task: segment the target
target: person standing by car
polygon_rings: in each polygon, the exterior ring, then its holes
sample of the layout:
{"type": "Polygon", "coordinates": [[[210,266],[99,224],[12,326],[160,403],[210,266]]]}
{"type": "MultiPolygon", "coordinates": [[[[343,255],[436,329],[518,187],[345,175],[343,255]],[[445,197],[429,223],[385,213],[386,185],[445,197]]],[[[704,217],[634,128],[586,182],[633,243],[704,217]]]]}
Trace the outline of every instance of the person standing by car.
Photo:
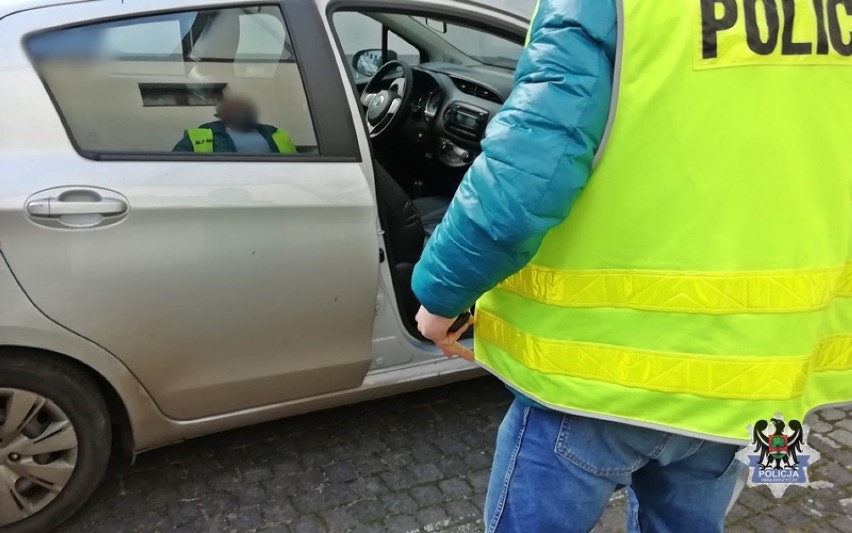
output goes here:
{"type": "Polygon", "coordinates": [[[821,405],[852,402],[852,385],[841,376],[852,367],[852,166],[847,144],[852,108],[841,101],[852,86],[852,48],[847,41],[850,18],[820,2],[796,2],[796,18],[733,1],[543,0],[537,9],[511,97],[489,127],[482,149],[416,268],[412,286],[423,306],[418,316],[419,330],[447,354],[473,359],[507,383],[517,396],[500,428],[485,513],[487,531],[587,531],[595,525],[615,489],[630,486],[630,530],[720,532],[743,467],[734,456],[748,438],[747,427],[778,412],[796,420],[821,405]],[[474,352],[461,346],[450,325],[476,302],[474,352]]]}
{"type": "Polygon", "coordinates": [[[270,125],[260,124],[257,108],[250,99],[240,96],[231,96],[222,100],[216,107],[215,115],[219,120],[201,125],[197,128],[186,130],[183,137],[172,150],[177,152],[212,153],[248,153],[252,154],[269,153],[291,154],[297,152],[296,148],[286,131],[270,125]]]}

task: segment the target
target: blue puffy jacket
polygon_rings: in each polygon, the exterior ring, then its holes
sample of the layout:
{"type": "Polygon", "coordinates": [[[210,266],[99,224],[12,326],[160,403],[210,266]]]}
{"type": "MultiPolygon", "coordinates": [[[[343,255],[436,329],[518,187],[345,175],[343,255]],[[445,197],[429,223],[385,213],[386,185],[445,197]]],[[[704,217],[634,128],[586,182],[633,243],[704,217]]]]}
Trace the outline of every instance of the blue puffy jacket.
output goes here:
{"type": "Polygon", "coordinates": [[[577,196],[587,182],[594,156],[605,128],[610,105],[617,33],[615,0],[542,0],[532,25],[531,40],[519,61],[514,91],[488,127],[481,153],[465,177],[441,225],[437,228],[415,270],[412,283],[415,294],[427,310],[443,317],[455,317],[471,307],[477,298],[526,265],[536,253],[546,233],[566,218],[577,196]]]}

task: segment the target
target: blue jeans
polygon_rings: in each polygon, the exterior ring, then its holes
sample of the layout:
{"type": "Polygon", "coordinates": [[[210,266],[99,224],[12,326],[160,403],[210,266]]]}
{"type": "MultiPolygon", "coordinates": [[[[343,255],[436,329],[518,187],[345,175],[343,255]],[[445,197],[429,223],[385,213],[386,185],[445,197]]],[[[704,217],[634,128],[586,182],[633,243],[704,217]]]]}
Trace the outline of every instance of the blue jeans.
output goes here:
{"type": "Polygon", "coordinates": [[[635,532],[693,532],[710,533],[723,531],[725,515],[744,465],[734,458],[738,446],[706,441],[663,432],[536,408],[515,399],[500,427],[485,508],[485,523],[488,533],[588,532],[596,525],[615,490],[629,486],[630,511],[627,518],[627,530],[635,532]]]}

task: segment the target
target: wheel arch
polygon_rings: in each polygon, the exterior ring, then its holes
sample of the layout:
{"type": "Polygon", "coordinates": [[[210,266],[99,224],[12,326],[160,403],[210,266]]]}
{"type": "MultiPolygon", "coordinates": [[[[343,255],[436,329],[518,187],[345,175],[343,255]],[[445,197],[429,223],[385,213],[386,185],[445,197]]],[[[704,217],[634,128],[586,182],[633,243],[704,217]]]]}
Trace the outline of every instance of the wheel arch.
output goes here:
{"type": "Polygon", "coordinates": [[[113,437],[113,449],[117,444],[123,454],[129,461],[135,457],[134,443],[134,432],[127,406],[115,386],[100,372],[92,366],[81,360],[67,355],[44,349],[18,345],[0,344],[0,358],[12,355],[29,355],[42,361],[49,360],[60,361],[65,364],[73,366],[83,371],[93,378],[108,409],[111,424],[114,430],[113,437]]]}

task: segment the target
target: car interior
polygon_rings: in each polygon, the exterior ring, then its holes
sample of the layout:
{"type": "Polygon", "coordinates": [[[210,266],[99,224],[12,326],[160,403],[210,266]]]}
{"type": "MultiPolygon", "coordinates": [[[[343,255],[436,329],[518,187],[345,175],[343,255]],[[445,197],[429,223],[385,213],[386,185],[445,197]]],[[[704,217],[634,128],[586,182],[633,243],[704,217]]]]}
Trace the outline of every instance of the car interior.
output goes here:
{"type": "MultiPolygon", "coordinates": [[[[364,111],[364,119],[372,141],[378,206],[396,298],[407,331],[417,338],[422,338],[417,331],[415,317],[420,305],[411,288],[412,275],[426,242],[442,219],[456,190],[470,165],[479,154],[486,127],[511,92],[516,64],[522,50],[520,36],[502,35],[486,28],[476,28],[469,25],[399,13],[359,12],[381,25],[382,49],[349,50],[342,31],[337,31],[341,47],[352,66],[352,74],[364,111]],[[401,53],[387,45],[395,40],[403,47],[409,43],[409,53],[401,53]]],[[[336,27],[341,17],[351,13],[336,13],[333,20],[336,27]]]]}

